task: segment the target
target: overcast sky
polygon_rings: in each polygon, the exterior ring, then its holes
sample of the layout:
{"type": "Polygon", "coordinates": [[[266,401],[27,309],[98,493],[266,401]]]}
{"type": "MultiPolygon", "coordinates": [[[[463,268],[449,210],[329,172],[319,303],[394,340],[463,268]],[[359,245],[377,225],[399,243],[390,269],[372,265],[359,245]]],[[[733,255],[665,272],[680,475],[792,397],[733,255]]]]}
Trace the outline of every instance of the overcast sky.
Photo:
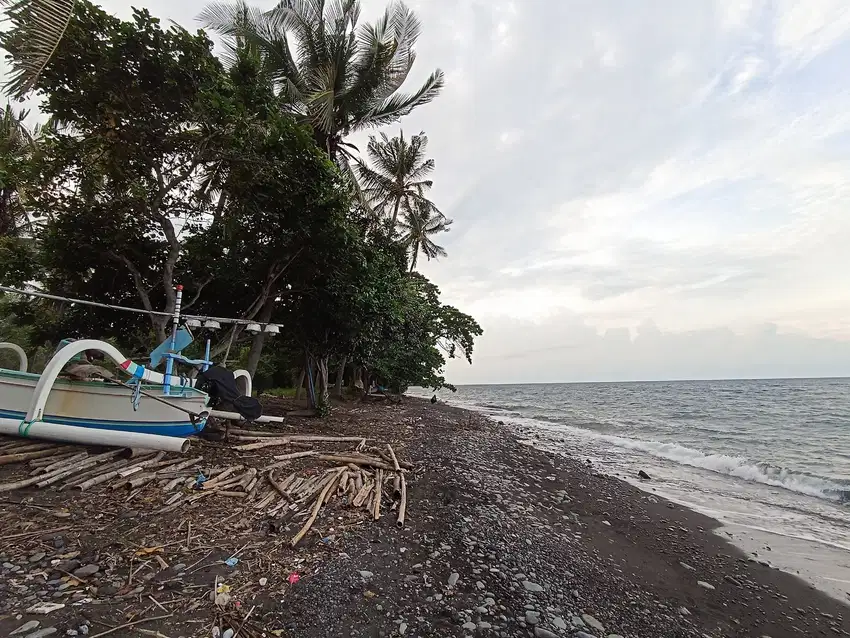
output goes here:
{"type": "MultiPolygon", "coordinates": [[[[471,366],[451,363],[448,377],[456,383],[832,375],[850,374],[850,250],[850,5],[844,0],[763,1],[601,0],[424,0],[409,3],[423,20],[423,30],[411,84],[439,66],[447,73],[447,87],[440,98],[401,121],[406,133],[427,132],[436,166],[433,199],[456,223],[442,239],[450,257],[421,267],[442,289],[446,300],[475,316],[485,329],[471,366]]],[[[154,14],[194,29],[203,0],[140,0],[154,14]]],[[[363,0],[363,20],[372,21],[386,2],[363,0]]],[[[101,6],[124,17],[130,14],[125,2],[105,0],[101,6]]]]}

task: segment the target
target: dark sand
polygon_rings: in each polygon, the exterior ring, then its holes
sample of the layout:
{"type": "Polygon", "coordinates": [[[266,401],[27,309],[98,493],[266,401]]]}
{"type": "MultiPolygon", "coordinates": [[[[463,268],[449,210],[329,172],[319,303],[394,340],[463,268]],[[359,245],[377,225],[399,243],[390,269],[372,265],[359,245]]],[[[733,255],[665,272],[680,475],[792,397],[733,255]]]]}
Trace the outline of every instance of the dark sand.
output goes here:
{"type": "MultiPolygon", "coordinates": [[[[87,529],[83,536],[65,532],[0,542],[0,563],[15,564],[17,572],[0,566],[0,637],[33,618],[62,635],[89,619],[89,636],[126,621],[129,613],[162,614],[148,599],[149,595],[175,614],[167,620],[139,625],[151,634],[123,628],[109,636],[209,636],[214,611],[207,595],[217,576],[233,583],[243,610],[253,607],[252,619],[276,635],[299,637],[340,636],[622,636],[626,638],[850,636],[850,608],[789,575],[751,561],[713,532],[717,522],[649,495],[619,480],[599,475],[583,460],[559,457],[519,443],[508,429],[458,409],[409,399],[396,406],[354,404],[338,408],[328,421],[292,420],[301,433],[365,434],[392,443],[400,457],[416,464],[408,479],[409,503],[407,527],[397,530],[394,514],[346,527],[342,505],[327,507],[304,542],[293,551],[286,542],[296,526],[277,537],[256,515],[246,514],[247,523],[239,524],[238,504],[216,505],[154,519],[139,503],[120,506],[96,504],[108,494],[69,498],[66,493],[38,491],[1,494],[0,525],[18,533],[23,515],[47,528],[76,525],[87,529]],[[15,617],[36,600],[54,600],[49,587],[24,564],[34,551],[53,552],[59,536],[64,553],[78,547],[85,562],[107,563],[106,553],[117,543],[138,547],[158,538],[180,538],[187,518],[209,535],[185,548],[177,541],[164,557],[171,565],[204,560],[192,575],[176,579],[171,568],[136,576],[140,589],[128,597],[98,583],[97,576],[81,590],[84,602],[44,616],[15,617]],[[61,521],[9,502],[23,500],[48,510],[62,504],[72,515],[61,521]],[[215,563],[249,542],[253,544],[234,570],[215,563]],[[303,575],[295,586],[280,585],[291,570],[303,575]],[[257,586],[259,577],[270,578],[267,587],[257,586]],[[186,604],[194,590],[197,605],[186,604]]],[[[116,559],[105,571],[113,581],[127,578],[128,567],[116,559]]],[[[10,479],[7,468],[0,467],[0,482],[10,479]]],[[[232,451],[213,447],[217,455],[232,455],[232,451]]]]}

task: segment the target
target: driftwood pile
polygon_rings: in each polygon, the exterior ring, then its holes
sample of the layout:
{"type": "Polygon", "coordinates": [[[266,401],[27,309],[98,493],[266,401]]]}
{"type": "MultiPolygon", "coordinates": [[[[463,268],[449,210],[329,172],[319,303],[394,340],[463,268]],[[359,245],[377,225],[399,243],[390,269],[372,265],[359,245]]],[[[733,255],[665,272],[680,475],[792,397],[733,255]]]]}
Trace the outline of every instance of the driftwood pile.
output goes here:
{"type": "Polygon", "coordinates": [[[239,454],[232,464],[205,465],[203,456],[187,457],[146,450],[117,449],[96,453],[85,447],[16,439],[0,439],[0,465],[28,463],[28,476],[0,484],[0,493],[26,488],[44,488],[85,491],[96,487],[129,501],[143,491],[159,491],[162,495],[161,507],[154,513],[161,514],[189,507],[212,496],[237,500],[241,509],[247,509],[268,519],[270,531],[279,532],[292,523],[302,523],[290,542],[294,548],[308,533],[323,506],[334,500],[355,509],[365,509],[369,517],[376,520],[382,516],[383,503],[395,514],[397,526],[403,527],[407,508],[407,489],[405,472],[411,469],[410,464],[399,461],[392,447],[368,447],[366,438],[304,435],[292,435],[230,428],[226,436],[237,443],[229,448],[239,454]],[[300,448],[296,451],[259,459],[249,453],[272,447],[300,448]],[[348,444],[346,451],[314,449],[315,445],[330,445],[348,444]],[[293,461],[303,467],[290,472],[293,461]]]}

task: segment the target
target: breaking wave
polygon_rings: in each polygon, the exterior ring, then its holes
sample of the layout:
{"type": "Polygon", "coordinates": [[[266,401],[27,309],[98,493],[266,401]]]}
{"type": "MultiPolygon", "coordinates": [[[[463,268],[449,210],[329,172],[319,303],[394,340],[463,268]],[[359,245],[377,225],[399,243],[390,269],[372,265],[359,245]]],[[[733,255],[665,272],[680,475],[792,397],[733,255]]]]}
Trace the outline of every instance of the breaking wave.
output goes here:
{"type": "Polygon", "coordinates": [[[850,484],[763,463],[756,462],[744,457],[721,454],[707,454],[698,450],[673,443],[634,439],[598,433],[594,433],[578,428],[570,428],[589,434],[623,448],[639,451],[680,464],[703,469],[744,480],[780,488],[815,497],[843,503],[850,503],[850,484]]]}

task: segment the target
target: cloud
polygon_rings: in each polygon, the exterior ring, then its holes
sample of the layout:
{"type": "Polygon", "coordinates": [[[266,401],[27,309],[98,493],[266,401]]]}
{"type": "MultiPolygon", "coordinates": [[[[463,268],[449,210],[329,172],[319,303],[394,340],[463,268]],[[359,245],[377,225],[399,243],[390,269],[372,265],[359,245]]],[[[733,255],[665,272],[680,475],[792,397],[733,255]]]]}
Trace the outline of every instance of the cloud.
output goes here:
{"type": "MultiPolygon", "coordinates": [[[[486,329],[472,367],[449,366],[459,381],[511,381],[716,376],[850,373],[846,345],[850,339],[850,287],[846,286],[847,246],[850,242],[850,95],[845,76],[850,54],[850,6],[840,0],[778,0],[624,3],[618,0],[418,0],[410,3],[422,19],[423,31],[410,87],[438,66],[448,74],[444,96],[403,120],[406,132],[426,130],[436,165],[434,200],[456,224],[442,239],[450,257],[421,267],[442,288],[446,300],[474,314],[486,329]]],[[[151,12],[192,28],[203,1],[147,0],[151,12]]],[[[385,0],[364,0],[362,19],[371,21],[386,5],[385,0]]],[[[130,10],[119,0],[106,0],[102,6],[126,17],[130,10]]]]}

